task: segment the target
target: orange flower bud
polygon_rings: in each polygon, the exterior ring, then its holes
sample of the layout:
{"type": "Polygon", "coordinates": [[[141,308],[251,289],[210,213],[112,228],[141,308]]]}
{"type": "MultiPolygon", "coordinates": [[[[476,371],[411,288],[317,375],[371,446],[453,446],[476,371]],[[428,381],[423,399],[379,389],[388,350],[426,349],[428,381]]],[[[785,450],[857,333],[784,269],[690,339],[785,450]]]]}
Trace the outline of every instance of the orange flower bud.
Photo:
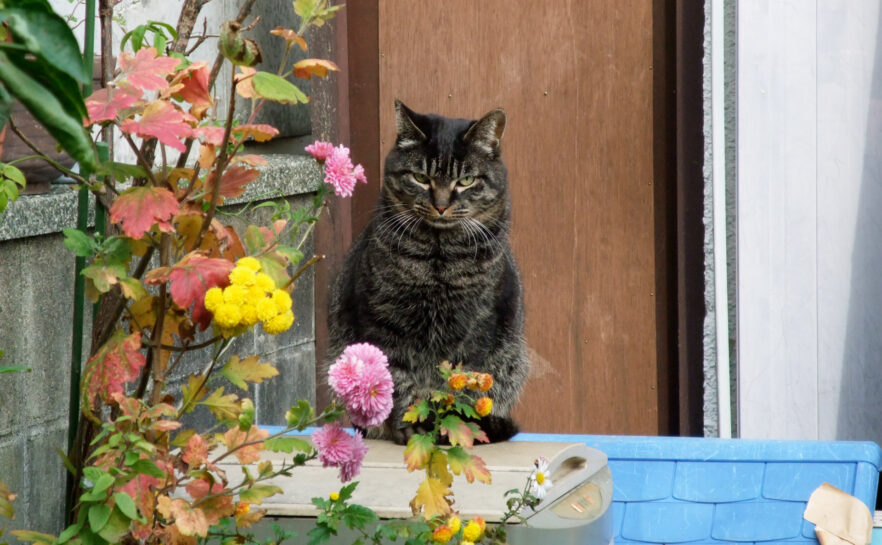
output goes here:
{"type": "Polygon", "coordinates": [[[492,375],[486,373],[482,373],[478,375],[477,380],[478,389],[482,392],[486,392],[492,387],[493,383],[493,379],[492,375]]]}
{"type": "Polygon", "coordinates": [[[438,527],[434,530],[433,535],[433,541],[440,543],[447,543],[450,541],[454,534],[451,528],[445,524],[438,527]]]}
{"type": "Polygon", "coordinates": [[[492,410],[492,399],[488,397],[483,397],[478,399],[475,403],[475,411],[482,417],[488,416],[492,410]]]}
{"type": "Polygon", "coordinates": [[[465,374],[461,373],[452,373],[448,379],[448,385],[451,389],[455,391],[462,390],[467,384],[468,378],[465,374]]]}
{"type": "Polygon", "coordinates": [[[239,502],[236,507],[235,515],[240,516],[246,514],[250,512],[250,504],[246,502],[239,502]]]}

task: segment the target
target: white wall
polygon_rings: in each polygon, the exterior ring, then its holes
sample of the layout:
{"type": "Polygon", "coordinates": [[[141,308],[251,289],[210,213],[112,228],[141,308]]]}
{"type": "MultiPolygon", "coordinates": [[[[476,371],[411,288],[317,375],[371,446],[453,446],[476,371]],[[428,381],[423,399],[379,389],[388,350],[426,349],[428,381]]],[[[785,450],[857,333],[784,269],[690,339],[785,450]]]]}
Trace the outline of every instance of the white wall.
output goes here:
{"type": "Polygon", "coordinates": [[[882,442],[882,160],[882,42],[879,0],[744,0],[738,3],[738,150],[737,155],[739,418],[740,436],[753,438],[866,439],[882,442]]]}

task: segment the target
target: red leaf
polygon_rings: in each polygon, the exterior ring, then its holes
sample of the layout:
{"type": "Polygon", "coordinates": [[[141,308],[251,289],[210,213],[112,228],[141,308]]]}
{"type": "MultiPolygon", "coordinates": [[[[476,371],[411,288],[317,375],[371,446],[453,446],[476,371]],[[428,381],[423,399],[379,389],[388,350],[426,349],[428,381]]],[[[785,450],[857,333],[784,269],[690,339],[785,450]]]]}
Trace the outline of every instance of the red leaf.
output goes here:
{"type": "Polygon", "coordinates": [[[118,331],[98,351],[87,363],[86,379],[87,383],[87,398],[91,402],[99,395],[106,401],[110,401],[113,394],[118,393],[123,393],[123,384],[137,378],[146,361],[144,355],[139,352],[141,345],[141,333],[134,333],[128,336],[122,331],[118,331]]]}
{"type": "Polygon", "coordinates": [[[197,433],[192,436],[188,441],[183,455],[181,459],[192,468],[197,468],[207,461],[208,453],[208,444],[202,436],[197,433]]]}
{"type": "Polygon", "coordinates": [[[293,69],[293,76],[300,78],[309,79],[313,76],[323,77],[327,76],[328,71],[338,71],[339,69],[337,65],[331,61],[323,59],[304,59],[294,64],[293,69]]]}
{"type": "Polygon", "coordinates": [[[124,121],[120,127],[122,131],[136,134],[142,138],[155,137],[162,143],[170,146],[182,152],[187,150],[181,139],[192,136],[193,130],[189,122],[195,119],[191,116],[181,111],[168,101],[156,100],[149,103],[138,120],[128,119],[124,121]]]}
{"type": "Polygon", "coordinates": [[[164,89],[168,87],[166,76],[172,74],[180,63],[178,59],[164,56],[158,57],[156,49],[152,48],[142,48],[134,56],[128,52],[122,52],[119,59],[119,66],[121,73],[117,80],[126,80],[132,85],[143,91],[164,89]]]}
{"type": "Polygon", "coordinates": [[[209,324],[211,317],[204,307],[204,295],[207,290],[216,286],[226,286],[229,282],[228,275],[235,265],[227,259],[206,257],[198,252],[192,252],[184,257],[180,262],[170,268],[164,267],[149,272],[145,277],[145,283],[150,284],[159,284],[169,281],[172,298],[179,307],[187,309],[194,304],[193,321],[205,329],[209,324]]]}
{"type": "MultiPolygon", "coordinates": [[[[224,197],[233,197],[241,195],[245,190],[245,186],[255,180],[260,174],[260,170],[250,169],[236,165],[226,169],[221,179],[219,194],[224,197]]],[[[206,178],[205,187],[207,193],[212,193],[215,178],[214,171],[206,178]]]]}
{"type": "Polygon", "coordinates": [[[477,480],[486,484],[490,484],[492,479],[483,459],[475,455],[470,455],[460,447],[453,447],[448,452],[448,462],[451,470],[457,475],[464,474],[468,482],[473,482],[477,480]]]}
{"type": "Polygon", "coordinates": [[[191,113],[198,115],[214,104],[209,89],[209,79],[210,71],[205,62],[199,62],[191,65],[181,72],[175,77],[174,82],[180,82],[182,86],[176,97],[192,104],[191,113]]]}
{"type": "Polygon", "coordinates": [[[225,131],[224,127],[212,126],[203,126],[195,129],[195,136],[198,136],[204,143],[219,146],[223,144],[223,138],[225,131]]]}
{"type": "Polygon", "coordinates": [[[232,132],[242,140],[244,140],[250,137],[259,142],[267,141],[280,133],[276,128],[266,124],[246,124],[234,127],[232,132]]]}
{"type": "Polygon", "coordinates": [[[89,118],[87,125],[115,119],[119,111],[130,107],[138,101],[140,97],[130,93],[121,88],[108,87],[97,90],[89,97],[85,101],[88,112],[89,118]]]}
{"type": "Polygon", "coordinates": [[[171,191],[164,188],[144,187],[131,187],[119,195],[111,207],[110,220],[115,223],[122,223],[122,229],[127,236],[136,239],[140,238],[156,223],[161,231],[168,232],[172,230],[171,219],[176,213],[178,209],[178,202],[171,191]]]}

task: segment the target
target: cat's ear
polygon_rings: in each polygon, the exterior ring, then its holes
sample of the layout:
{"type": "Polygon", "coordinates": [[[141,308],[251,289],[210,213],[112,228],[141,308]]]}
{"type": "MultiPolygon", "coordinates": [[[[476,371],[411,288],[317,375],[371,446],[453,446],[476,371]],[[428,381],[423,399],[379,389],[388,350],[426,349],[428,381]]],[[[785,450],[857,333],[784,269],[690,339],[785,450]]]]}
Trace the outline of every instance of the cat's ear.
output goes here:
{"type": "Polygon", "coordinates": [[[416,119],[419,116],[400,101],[396,99],[394,103],[395,107],[395,115],[397,131],[396,147],[403,150],[412,148],[426,140],[426,135],[417,125],[416,119]]]}
{"type": "Polygon", "coordinates": [[[492,155],[498,153],[501,140],[505,131],[506,121],[506,115],[502,109],[495,109],[477,121],[475,121],[465,134],[464,139],[469,145],[475,146],[492,155]]]}

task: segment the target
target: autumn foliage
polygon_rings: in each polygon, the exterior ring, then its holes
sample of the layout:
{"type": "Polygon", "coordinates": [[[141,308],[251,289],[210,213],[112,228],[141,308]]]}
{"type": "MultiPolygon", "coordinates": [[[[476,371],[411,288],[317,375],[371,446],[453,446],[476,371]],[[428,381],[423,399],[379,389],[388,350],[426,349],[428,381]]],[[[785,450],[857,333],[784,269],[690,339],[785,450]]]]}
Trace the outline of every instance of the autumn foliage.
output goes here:
{"type": "MultiPolygon", "coordinates": [[[[15,530],[18,539],[46,544],[163,543],[193,545],[210,537],[230,543],[256,542],[246,530],[262,518],[261,502],[282,490],[270,481],[313,459],[338,468],[343,482],[356,477],[366,448],[360,434],[351,436],[336,422],[348,412],[350,422],[361,427],[380,426],[391,410],[393,385],[381,350],[364,344],[347,348],[337,391],[340,399],[319,413],[303,400],[285,412],[286,429],[274,435],[255,425],[255,408],[247,389],[280,374],[274,365],[249,354],[228,354],[236,338],[260,326],[265,334],[280,334],[293,324],[292,295],[298,277],[320,257],[303,255],[310,233],[332,194],[346,198],[365,177],[363,166],[353,163],[346,147],[320,141],[307,148],[326,174],[309,207],[292,210],[287,202],[260,204],[273,209],[272,219],[265,225],[227,225],[218,218],[225,199],[242,196],[260,176],[265,159],[244,149],[247,142],[266,142],[279,134],[276,128],[255,121],[265,101],[300,105],[310,100],[290,78],[324,78],[338,68],[331,60],[309,58],[287,65],[292,47],[307,51],[306,30],[326,23],[341,8],[323,0],[297,0],[292,3],[301,27],[271,31],[284,42],[285,54],[279,69],[260,70],[261,49],[246,36],[245,13],[220,28],[218,62],[231,63],[230,98],[224,108],[213,92],[217,67],[172,53],[181,37],[168,24],[151,21],[126,35],[113,77],[87,97],[72,96],[83,122],[62,145],[77,152],[83,172],[66,171],[107,210],[109,226],[95,231],[65,229],[65,246],[87,262],[82,271],[88,298],[96,304],[92,349],[83,370],[80,393],[81,419],[76,443],[65,461],[73,479],[71,522],[59,536],[15,530]],[[95,149],[99,134],[115,130],[137,159],[132,164],[99,159],[95,149]],[[168,386],[185,355],[198,350],[210,352],[199,372],[188,375],[180,387],[168,386]],[[216,424],[206,431],[189,428],[187,415],[200,408],[214,416],[216,424]],[[244,479],[232,483],[218,463],[234,457],[243,467],[244,479]],[[238,123],[233,114],[237,99],[250,101],[250,117],[238,123]],[[286,433],[324,424],[311,443],[286,433]],[[276,465],[260,456],[267,450],[291,455],[276,465]],[[342,441],[349,447],[332,452],[323,445],[342,441]]],[[[344,524],[374,542],[406,535],[409,543],[429,542],[454,509],[449,487],[454,475],[487,484],[492,480],[483,460],[469,451],[475,443],[488,440],[476,422],[493,407],[490,398],[471,399],[469,391],[487,392],[493,377],[444,365],[441,372],[449,387],[412,407],[404,419],[413,424],[431,424],[429,433],[413,435],[404,454],[408,470],[427,472],[412,501],[415,520],[380,524],[372,535],[364,528],[378,520],[373,511],[349,502],[356,483],[314,503],[321,512],[309,544],[325,543],[344,524]]],[[[19,177],[15,168],[0,163],[0,198],[19,177]]],[[[0,515],[11,515],[14,496],[0,482],[0,515]]],[[[458,525],[447,540],[456,535],[467,542],[458,525]]]]}

